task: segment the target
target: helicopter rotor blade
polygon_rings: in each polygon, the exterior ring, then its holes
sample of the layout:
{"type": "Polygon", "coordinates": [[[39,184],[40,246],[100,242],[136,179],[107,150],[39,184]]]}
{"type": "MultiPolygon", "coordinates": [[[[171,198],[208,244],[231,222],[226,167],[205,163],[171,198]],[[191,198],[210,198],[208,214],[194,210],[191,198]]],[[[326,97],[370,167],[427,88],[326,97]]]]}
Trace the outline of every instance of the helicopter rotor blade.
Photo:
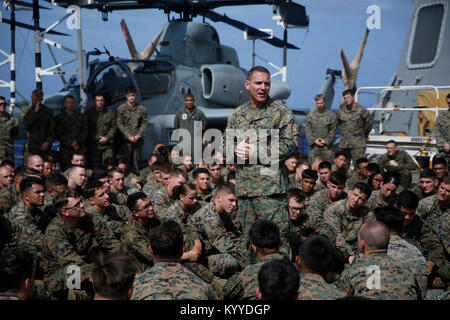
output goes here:
{"type": "MultiPolygon", "coordinates": [[[[220,21],[230,25],[248,33],[250,35],[258,37],[269,37],[269,34],[265,33],[244,23],[230,18],[224,15],[219,14],[211,10],[209,10],[201,14],[215,22],[220,21]]],[[[271,38],[273,39],[260,39],[276,47],[282,48],[284,44],[283,40],[276,37],[271,38]]],[[[289,43],[287,45],[287,49],[299,49],[299,48],[289,43]]]]}

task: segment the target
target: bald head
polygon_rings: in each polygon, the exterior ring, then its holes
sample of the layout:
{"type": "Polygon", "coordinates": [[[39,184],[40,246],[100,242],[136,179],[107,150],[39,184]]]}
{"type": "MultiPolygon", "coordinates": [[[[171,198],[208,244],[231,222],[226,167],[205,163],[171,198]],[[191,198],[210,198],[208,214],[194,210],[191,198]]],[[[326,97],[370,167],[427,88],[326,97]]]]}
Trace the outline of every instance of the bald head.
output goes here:
{"type": "Polygon", "coordinates": [[[44,161],[43,160],[39,155],[31,155],[28,159],[27,163],[27,167],[30,168],[34,169],[42,173],[43,169],[43,165],[44,161]]]}
{"type": "Polygon", "coordinates": [[[364,240],[366,246],[366,250],[387,250],[389,244],[390,234],[388,227],[384,223],[377,221],[371,221],[366,223],[360,228],[359,233],[359,241],[364,240]]]}

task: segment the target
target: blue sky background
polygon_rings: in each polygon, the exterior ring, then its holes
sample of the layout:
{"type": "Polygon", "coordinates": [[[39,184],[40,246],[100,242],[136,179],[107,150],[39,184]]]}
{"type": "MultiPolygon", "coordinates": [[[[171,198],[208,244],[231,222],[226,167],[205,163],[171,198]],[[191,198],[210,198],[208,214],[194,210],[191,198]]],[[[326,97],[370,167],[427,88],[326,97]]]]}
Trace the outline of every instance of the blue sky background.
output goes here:
{"type": "MultiPolygon", "coordinates": [[[[309,109],[313,102],[314,96],[322,85],[327,68],[342,70],[339,50],[343,49],[349,60],[353,59],[362,38],[369,15],[365,12],[370,5],[378,5],[381,10],[381,29],[370,31],[357,82],[357,86],[367,86],[386,85],[397,66],[408,28],[415,1],[407,0],[295,0],[305,6],[310,19],[309,29],[290,29],[287,40],[302,50],[288,50],[288,80],[293,90],[287,102],[292,109],[309,109]]],[[[82,9],[83,47],[85,51],[105,45],[113,56],[128,58],[129,53],[121,31],[120,20],[125,19],[138,51],[142,51],[159,32],[167,21],[167,17],[163,11],[153,9],[126,11],[117,11],[110,13],[108,22],[102,21],[100,11],[82,9]]],[[[18,28],[16,34],[16,66],[17,90],[28,98],[35,85],[34,78],[34,32],[18,28]]],[[[272,7],[267,5],[220,8],[215,11],[258,28],[272,28],[277,37],[282,38],[282,29],[272,19],[272,7]]],[[[247,69],[251,67],[252,41],[244,40],[242,31],[222,23],[213,23],[207,19],[217,29],[221,43],[235,48],[238,54],[241,66],[247,69]]],[[[256,53],[278,65],[282,65],[282,50],[271,46],[261,41],[256,42],[256,53]]],[[[53,10],[41,10],[41,27],[47,27],[65,14],[65,9],[40,1],[53,10]]],[[[54,30],[71,34],[71,37],[52,36],[48,37],[70,48],[76,49],[76,30],[68,30],[64,22],[54,30]]],[[[46,76],[43,81],[44,94],[49,94],[57,91],[63,86],[59,76],[46,76]]],[[[10,52],[10,40],[9,25],[0,22],[0,49],[10,52]]],[[[33,25],[32,11],[17,11],[15,20],[33,25]]],[[[51,57],[45,44],[41,49],[43,53],[43,68],[52,65],[51,57]]],[[[337,99],[333,102],[333,109],[337,108],[343,87],[342,80],[338,80],[335,87],[337,99]]],[[[58,62],[70,60],[69,55],[59,50],[54,50],[58,62]]],[[[0,79],[9,80],[9,66],[0,66],[0,79]]],[[[5,88],[0,88],[0,94],[9,98],[9,91],[5,88]]],[[[77,64],[73,63],[64,67],[66,71],[74,70],[77,64]]],[[[10,13],[2,6],[1,11],[5,18],[10,18],[10,13]]],[[[362,103],[368,107],[373,101],[363,97],[362,103]]],[[[201,21],[203,17],[197,17],[193,21],[201,21]]],[[[261,60],[257,60],[257,64],[266,65],[261,60]]],[[[0,62],[5,59],[1,55],[0,62]]]]}

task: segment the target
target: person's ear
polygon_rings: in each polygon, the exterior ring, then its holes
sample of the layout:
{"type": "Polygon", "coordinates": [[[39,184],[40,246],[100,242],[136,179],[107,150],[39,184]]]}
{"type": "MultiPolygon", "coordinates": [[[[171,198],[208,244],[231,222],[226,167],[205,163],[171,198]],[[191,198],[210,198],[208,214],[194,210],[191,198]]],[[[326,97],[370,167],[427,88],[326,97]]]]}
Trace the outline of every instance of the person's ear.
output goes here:
{"type": "Polygon", "coordinates": [[[296,256],[295,259],[295,263],[297,267],[298,270],[300,270],[302,265],[300,256],[296,256]]]}
{"type": "Polygon", "coordinates": [[[256,253],[257,250],[256,246],[252,244],[251,246],[251,250],[256,253]]]}
{"type": "Polygon", "coordinates": [[[256,290],[257,299],[260,300],[262,300],[262,295],[259,287],[257,287],[256,290]]]}
{"type": "Polygon", "coordinates": [[[150,253],[154,255],[154,253],[151,245],[150,244],[148,248],[150,252],[150,253]]]}
{"type": "Polygon", "coordinates": [[[126,298],[127,300],[131,300],[132,295],[133,291],[133,287],[132,287],[127,291],[126,298]]]}

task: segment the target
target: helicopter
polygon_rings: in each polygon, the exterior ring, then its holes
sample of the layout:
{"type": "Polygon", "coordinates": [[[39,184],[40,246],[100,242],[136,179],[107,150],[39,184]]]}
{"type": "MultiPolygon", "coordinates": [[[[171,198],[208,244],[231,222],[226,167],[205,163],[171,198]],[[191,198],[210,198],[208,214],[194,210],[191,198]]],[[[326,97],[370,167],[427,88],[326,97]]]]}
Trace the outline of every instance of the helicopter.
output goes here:
{"type": "MultiPolygon", "coordinates": [[[[55,5],[66,7],[76,5],[82,8],[97,9],[106,15],[114,10],[158,8],[168,14],[168,22],[161,32],[142,54],[138,54],[124,21],[122,27],[130,53],[130,59],[114,58],[104,46],[104,51],[96,49],[85,54],[85,61],[87,80],[83,84],[79,77],[72,77],[58,93],[44,97],[44,104],[53,110],[55,116],[63,110],[63,99],[68,94],[73,95],[81,110],[93,105],[93,96],[99,92],[105,93],[106,105],[114,111],[125,101],[124,92],[127,87],[132,86],[137,90],[137,101],[147,108],[148,128],[140,163],[145,163],[152,152],[155,145],[161,142],[167,145],[175,144],[171,139],[174,115],[184,104],[184,96],[190,92],[195,98],[197,107],[204,112],[208,121],[208,128],[225,129],[228,118],[237,106],[248,100],[248,93],[244,86],[248,71],[240,67],[237,53],[234,48],[221,44],[216,30],[211,24],[204,22],[205,18],[226,23],[246,32],[249,36],[260,37],[262,41],[283,49],[286,56],[286,49],[300,49],[284,40],[279,39],[246,24],[216,13],[212,9],[222,6],[236,5],[273,4],[287,24],[306,27],[310,24],[304,7],[293,2],[277,1],[207,1],[50,1],[55,5]],[[97,60],[89,61],[91,56],[104,54],[110,57],[104,61],[97,60]],[[180,19],[170,19],[170,13],[180,13],[180,19]],[[203,22],[194,22],[192,18],[203,15],[203,22]]],[[[291,91],[290,85],[283,81],[272,79],[270,95],[275,100],[287,100],[291,91]]],[[[296,120],[302,128],[307,113],[301,111],[295,111],[296,120]]],[[[21,122],[18,139],[23,138],[25,130],[21,122]]],[[[14,108],[14,116],[20,117],[21,105],[14,108]]]]}

